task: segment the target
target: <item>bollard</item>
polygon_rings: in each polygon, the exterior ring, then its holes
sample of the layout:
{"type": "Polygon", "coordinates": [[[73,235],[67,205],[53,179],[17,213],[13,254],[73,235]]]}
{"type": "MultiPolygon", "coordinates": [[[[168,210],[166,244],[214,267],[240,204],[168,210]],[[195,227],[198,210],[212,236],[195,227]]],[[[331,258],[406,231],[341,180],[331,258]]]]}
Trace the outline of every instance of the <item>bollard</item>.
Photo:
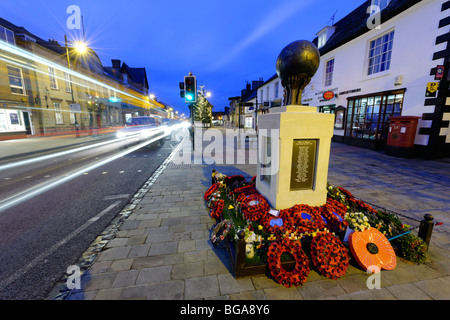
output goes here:
{"type": "Polygon", "coordinates": [[[246,249],[245,232],[241,230],[237,232],[238,240],[238,246],[236,255],[235,260],[235,273],[236,277],[240,277],[244,275],[243,270],[243,269],[245,265],[245,253],[246,249]]]}
{"type": "Polygon", "coordinates": [[[434,217],[430,214],[425,214],[424,216],[424,220],[421,221],[420,226],[418,233],[418,237],[420,237],[426,244],[428,249],[431,238],[432,233],[434,224],[433,219],[434,221],[434,217]]]}

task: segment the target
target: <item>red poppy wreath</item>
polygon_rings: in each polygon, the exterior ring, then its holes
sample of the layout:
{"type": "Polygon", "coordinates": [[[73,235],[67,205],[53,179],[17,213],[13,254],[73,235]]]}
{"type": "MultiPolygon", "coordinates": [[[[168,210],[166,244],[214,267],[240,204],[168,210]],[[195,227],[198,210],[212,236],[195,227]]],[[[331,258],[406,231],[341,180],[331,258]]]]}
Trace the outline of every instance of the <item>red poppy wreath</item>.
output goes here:
{"type": "Polygon", "coordinates": [[[334,280],[335,280],[345,275],[349,266],[349,256],[346,249],[341,241],[337,237],[330,233],[325,232],[321,232],[313,238],[311,244],[311,254],[314,265],[322,275],[334,280]]]}
{"type": "Polygon", "coordinates": [[[262,195],[258,194],[251,194],[243,199],[241,203],[241,211],[245,219],[249,220],[254,222],[259,220],[262,216],[270,210],[270,207],[267,202],[262,195]]]}
{"type": "Polygon", "coordinates": [[[204,200],[207,201],[209,200],[213,193],[217,192],[220,188],[220,183],[215,183],[205,192],[204,196],[204,200]]]}
{"type": "Polygon", "coordinates": [[[220,219],[221,216],[223,212],[225,202],[222,199],[218,199],[220,200],[215,201],[210,212],[211,219],[212,218],[216,220],[220,219]]]}
{"type": "Polygon", "coordinates": [[[268,250],[268,267],[275,281],[289,288],[293,286],[298,286],[304,284],[310,271],[309,266],[309,259],[302,249],[301,241],[293,241],[285,238],[282,240],[277,240],[271,244],[268,250]],[[295,260],[295,267],[290,271],[286,271],[281,264],[281,255],[286,252],[292,254],[295,260]]]}

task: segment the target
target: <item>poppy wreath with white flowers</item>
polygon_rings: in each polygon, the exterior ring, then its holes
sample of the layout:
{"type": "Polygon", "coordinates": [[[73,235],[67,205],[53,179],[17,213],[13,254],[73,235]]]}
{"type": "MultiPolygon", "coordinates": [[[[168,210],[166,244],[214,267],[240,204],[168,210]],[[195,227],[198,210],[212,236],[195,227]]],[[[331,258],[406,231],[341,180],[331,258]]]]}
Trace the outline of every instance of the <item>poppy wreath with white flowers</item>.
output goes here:
{"type": "Polygon", "coordinates": [[[220,183],[215,183],[205,192],[204,196],[204,200],[207,201],[209,200],[213,193],[219,191],[220,187],[220,183]]]}
{"type": "Polygon", "coordinates": [[[249,220],[253,222],[257,222],[260,218],[270,210],[270,206],[269,205],[262,195],[258,194],[251,194],[243,199],[240,205],[241,212],[245,220],[249,220]]]}
{"type": "Polygon", "coordinates": [[[216,226],[213,230],[212,233],[211,237],[211,241],[213,245],[217,245],[224,240],[233,227],[232,221],[228,220],[224,220],[219,223],[216,226]],[[220,236],[219,232],[221,232],[220,236]]]}
{"type": "Polygon", "coordinates": [[[276,282],[288,288],[295,286],[303,285],[306,281],[310,271],[309,264],[309,259],[302,249],[301,241],[295,241],[284,238],[284,239],[273,242],[268,249],[267,259],[270,272],[276,282]],[[291,271],[287,271],[282,267],[281,260],[281,255],[284,253],[290,253],[293,255],[295,262],[295,266],[291,271]]]}

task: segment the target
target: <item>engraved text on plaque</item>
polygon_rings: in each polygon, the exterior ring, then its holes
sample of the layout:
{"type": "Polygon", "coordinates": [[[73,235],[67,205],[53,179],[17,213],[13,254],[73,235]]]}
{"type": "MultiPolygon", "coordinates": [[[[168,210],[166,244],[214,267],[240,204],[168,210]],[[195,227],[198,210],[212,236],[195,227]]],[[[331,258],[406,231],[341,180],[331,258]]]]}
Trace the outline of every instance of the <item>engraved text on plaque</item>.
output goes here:
{"type": "Polygon", "coordinates": [[[314,189],[314,182],[316,166],[316,160],[317,140],[293,140],[293,153],[291,175],[291,190],[297,190],[314,189]]]}

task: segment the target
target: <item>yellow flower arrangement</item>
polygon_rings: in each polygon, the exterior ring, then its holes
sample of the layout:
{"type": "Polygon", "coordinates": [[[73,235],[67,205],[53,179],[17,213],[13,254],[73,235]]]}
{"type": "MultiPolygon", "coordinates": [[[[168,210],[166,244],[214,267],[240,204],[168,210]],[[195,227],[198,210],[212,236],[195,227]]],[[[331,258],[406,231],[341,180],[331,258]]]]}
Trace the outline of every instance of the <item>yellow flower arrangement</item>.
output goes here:
{"type": "Polygon", "coordinates": [[[345,216],[344,220],[348,222],[349,226],[349,228],[355,231],[362,231],[370,229],[371,226],[370,226],[368,218],[361,212],[357,212],[353,213],[347,213],[345,216]]]}

